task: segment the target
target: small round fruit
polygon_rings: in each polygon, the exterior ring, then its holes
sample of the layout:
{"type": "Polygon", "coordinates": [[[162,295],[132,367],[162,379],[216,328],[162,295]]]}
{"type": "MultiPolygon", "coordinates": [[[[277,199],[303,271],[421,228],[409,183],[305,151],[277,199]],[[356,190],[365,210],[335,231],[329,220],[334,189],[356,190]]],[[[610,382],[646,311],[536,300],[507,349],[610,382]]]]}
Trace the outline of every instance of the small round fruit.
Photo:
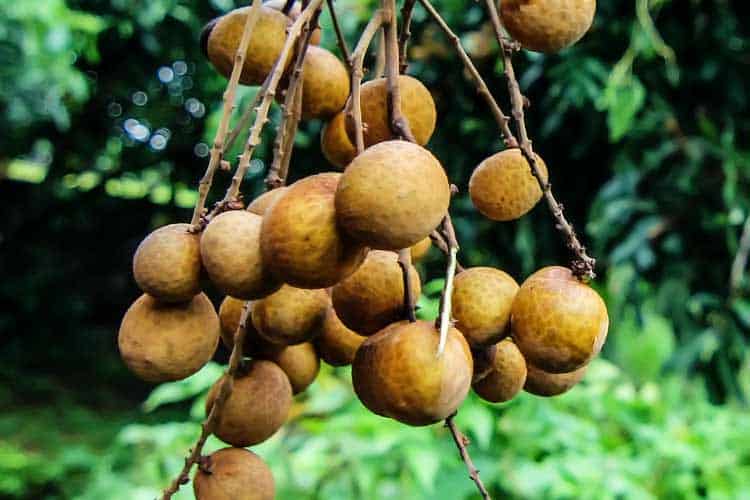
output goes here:
{"type": "MultiPolygon", "coordinates": [[[[292,401],[292,389],[288,378],[281,368],[272,362],[263,360],[253,360],[248,363],[246,373],[237,376],[234,380],[233,390],[225,402],[214,432],[219,439],[233,446],[244,447],[261,443],[274,434],[285,423],[292,401]]],[[[206,415],[210,413],[224,379],[222,376],[212,387],[208,394],[206,402],[206,415]]]]}
{"type": "Polygon", "coordinates": [[[527,364],[528,373],[524,388],[525,391],[538,396],[549,397],[556,396],[566,392],[582,380],[589,365],[586,365],[571,372],[563,373],[552,373],[546,372],[530,364],[527,364]]]}
{"type": "Polygon", "coordinates": [[[324,156],[331,164],[338,168],[343,170],[353,159],[356,155],[356,148],[349,138],[346,132],[345,123],[346,119],[345,112],[341,111],[332,118],[323,128],[321,134],[321,149],[324,156]]]}
{"type": "Polygon", "coordinates": [[[485,347],[496,343],[509,334],[511,306],[519,287],[515,280],[506,273],[498,269],[487,267],[475,267],[464,270],[455,277],[452,299],[452,314],[456,321],[455,327],[463,333],[472,348],[485,347]]]}
{"type": "Polygon", "coordinates": [[[354,388],[359,398],[366,407],[377,414],[389,417],[410,425],[428,425],[444,419],[454,413],[466,397],[471,385],[473,363],[469,347],[461,333],[454,328],[450,328],[444,354],[436,356],[439,339],[439,334],[431,323],[419,321],[414,323],[404,322],[394,323],[367,339],[358,350],[353,364],[352,373],[354,388]]]}
{"type": "MultiPolygon", "coordinates": [[[[388,251],[372,250],[368,254],[361,266],[350,276],[333,287],[331,295],[333,306],[339,318],[347,327],[356,331],[365,336],[374,334],[386,326],[402,318],[404,313],[404,291],[403,274],[399,265],[397,253],[388,251]]],[[[411,289],[412,297],[417,297],[421,294],[420,277],[415,267],[411,266],[409,272],[411,279],[411,289]]]]}
{"type": "Polygon", "coordinates": [[[386,250],[396,250],[410,247],[429,235],[447,213],[451,194],[448,179],[440,163],[430,152],[418,145],[403,141],[388,141],[372,146],[354,159],[341,176],[335,198],[336,213],[339,224],[351,236],[369,247],[386,250]]]}
{"type": "Polygon", "coordinates": [[[485,347],[472,349],[472,356],[474,364],[474,369],[472,383],[475,383],[481,380],[488,375],[493,370],[495,357],[497,352],[497,344],[496,344],[485,347]]]}
{"type": "Polygon", "coordinates": [[[285,185],[265,192],[260,195],[256,198],[248,205],[246,210],[257,215],[263,216],[268,208],[273,203],[285,193],[287,188],[285,185]]]}
{"type": "Polygon", "coordinates": [[[556,373],[570,372],[584,365],[599,352],[606,337],[609,321],[606,306],[601,298],[593,289],[577,280],[568,268],[553,266],[538,270],[522,284],[513,303],[511,315],[512,335],[518,347],[528,362],[545,371],[556,373]]]}
{"type": "Polygon", "coordinates": [[[346,67],[336,56],[326,49],[309,45],[304,62],[303,77],[302,118],[307,120],[315,118],[322,119],[331,118],[342,110],[349,95],[350,81],[346,67]]]}
{"type": "Polygon", "coordinates": [[[573,44],[582,38],[591,26],[596,8],[596,0],[501,0],[500,5],[500,12],[504,26],[513,38],[520,42],[523,47],[532,51],[545,52],[556,52],[573,44]]]}
{"type": "Polygon", "coordinates": [[[311,290],[292,287],[284,284],[277,292],[253,303],[252,312],[252,321],[262,338],[276,345],[289,345],[298,344],[309,341],[321,333],[322,326],[325,319],[327,309],[330,304],[330,299],[326,291],[322,289],[311,290]]]}
{"type": "MultiPolygon", "coordinates": [[[[531,210],[541,198],[543,193],[526,160],[519,149],[514,148],[502,151],[484,160],[473,172],[469,182],[469,192],[474,205],[484,216],[497,221],[509,221],[519,218],[531,210]]],[[[536,164],[540,170],[544,181],[548,178],[547,166],[537,154],[536,164]]]]}
{"type": "Polygon", "coordinates": [[[523,356],[514,343],[509,338],[498,343],[496,352],[492,366],[492,370],[481,380],[473,384],[474,391],[483,399],[489,402],[496,403],[510,401],[524,386],[527,375],[527,367],[523,356]]]}
{"type": "MultiPolygon", "coordinates": [[[[242,310],[246,301],[227,296],[222,302],[219,311],[219,316],[221,328],[221,338],[222,342],[227,349],[231,351],[234,346],[234,337],[237,331],[241,318],[242,310]]],[[[254,358],[260,357],[265,350],[274,346],[261,337],[252,323],[251,318],[247,318],[246,327],[245,340],[243,346],[243,354],[254,358]]]]}
{"type": "Polygon", "coordinates": [[[300,344],[282,347],[267,348],[255,359],[266,359],[274,362],[282,369],[289,379],[292,389],[294,395],[298,394],[304,391],[315,379],[319,373],[320,361],[318,356],[312,343],[306,342],[300,344]]]}
{"type": "Polygon", "coordinates": [[[423,259],[424,257],[429,251],[432,245],[432,242],[429,236],[423,239],[410,247],[411,257],[413,263],[416,263],[423,259]]]}
{"type": "Polygon", "coordinates": [[[275,495],[275,483],[270,469],[257,454],[245,449],[231,447],[219,450],[209,455],[206,467],[198,467],[194,477],[193,486],[196,500],[273,500],[275,495]]]}
{"type": "Polygon", "coordinates": [[[364,341],[365,337],[346,327],[338,317],[332,306],[328,308],[323,326],[321,335],[315,339],[315,345],[320,356],[327,364],[334,366],[341,366],[350,365],[353,361],[357,350],[364,341]]]}
{"type": "Polygon", "coordinates": [[[142,291],[164,302],[186,302],[200,292],[201,261],[199,235],[189,232],[190,224],[171,224],[157,229],[148,235],[138,246],[133,259],[133,272],[136,283],[142,291]]]}
{"type": "Polygon", "coordinates": [[[212,357],[217,347],[219,336],[219,321],[213,306],[205,294],[201,293],[185,303],[169,304],[159,302],[149,295],[144,294],[132,304],[125,314],[119,330],[118,343],[121,356],[130,370],[142,379],[151,382],[161,382],[178,380],[188,377],[204,366],[212,357]]]}

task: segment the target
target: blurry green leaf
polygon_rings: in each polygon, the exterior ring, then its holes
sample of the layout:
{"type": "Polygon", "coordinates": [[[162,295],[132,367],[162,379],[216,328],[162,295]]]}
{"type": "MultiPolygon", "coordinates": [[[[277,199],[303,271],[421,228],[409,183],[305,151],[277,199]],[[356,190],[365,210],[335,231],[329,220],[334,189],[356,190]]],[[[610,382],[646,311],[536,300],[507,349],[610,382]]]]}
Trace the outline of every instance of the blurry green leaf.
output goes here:
{"type": "Polygon", "coordinates": [[[199,371],[186,379],[174,382],[163,383],[154,389],[143,404],[144,411],[151,412],[163,405],[182,401],[193,398],[198,395],[208,390],[223,374],[223,369],[220,365],[210,362],[199,371]]]}

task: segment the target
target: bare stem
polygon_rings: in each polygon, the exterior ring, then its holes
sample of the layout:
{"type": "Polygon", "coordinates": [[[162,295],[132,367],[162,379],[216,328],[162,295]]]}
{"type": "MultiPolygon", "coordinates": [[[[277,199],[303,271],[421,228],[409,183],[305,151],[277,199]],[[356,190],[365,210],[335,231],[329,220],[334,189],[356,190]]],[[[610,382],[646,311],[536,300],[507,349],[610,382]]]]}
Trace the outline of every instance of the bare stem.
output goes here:
{"type": "Polygon", "coordinates": [[[450,431],[461,457],[465,464],[471,479],[476,485],[480,493],[483,500],[491,500],[491,496],[481,480],[479,475],[479,471],[475,466],[468,451],[468,438],[459,430],[454,421],[455,414],[445,419],[445,425],[450,431]]]}
{"type": "Polygon", "coordinates": [[[750,216],[749,214],[745,221],[740,239],[739,246],[731,267],[730,280],[730,291],[732,295],[735,295],[740,289],[742,281],[742,276],[747,265],[748,259],[750,255],[750,216]]]}
{"type": "Polygon", "coordinates": [[[385,73],[387,81],[389,110],[391,127],[395,135],[410,142],[416,142],[408,123],[402,113],[399,83],[399,52],[395,0],[381,0],[381,8],[383,12],[383,27],[385,38],[385,56],[386,60],[385,73]]]}
{"type": "MultiPolygon", "coordinates": [[[[436,229],[431,232],[429,236],[434,245],[443,253],[448,257],[450,250],[445,237],[442,231],[436,229]]],[[[463,272],[466,269],[456,259],[456,272],[459,273],[463,272]]]]}
{"type": "Polygon", "coordinates": [[[410,270],[412,266],[411,256],[411,252],[410,248],[400,249],[398,253],[398,263],[401,268],[403,280],[404,291],[404,295],[403,299],[404,303],[404,310],[405,316],[411,323],[416,321],[415,311],[414,309],[415,303],[415,299],[412,293],[412,282],[410,270]]]}
{"type": "Polygon", "coordinates": [[[350,55],[348,47],[340,26],[334,3],[336,0],[326,0],[327,2],[328,9],[332,22],[336,36],[338,46],[341,52],[341,55],[349,69],[351,69],[350,62],[350,55]]]}
{"type": "Polygon", "coordinates": [[[407,47],[411,34],[411,20],[416,0],[404,0],[401,10],[401,17],[402,27],[398,38],[399,52],[399,72],[404,73],[408,67],[407,54],[407,47]]]}
{"type": "Polygon", "coordinates": [[[446,269],[445,282],[441,297],[440,306],[440,311],[438,316],[440,337],[437,353],[437,357],[443,354],[447,340],[448,331],[452,325],[451,313],[452,311],[452,298],[454,278],[456,273],[457,259],[457,255],[459,248],[452,221],[449,215],[446,215],[442,223],[443,234],[446,240],[448,250],[447,254],[448,262],[446,269]]]}

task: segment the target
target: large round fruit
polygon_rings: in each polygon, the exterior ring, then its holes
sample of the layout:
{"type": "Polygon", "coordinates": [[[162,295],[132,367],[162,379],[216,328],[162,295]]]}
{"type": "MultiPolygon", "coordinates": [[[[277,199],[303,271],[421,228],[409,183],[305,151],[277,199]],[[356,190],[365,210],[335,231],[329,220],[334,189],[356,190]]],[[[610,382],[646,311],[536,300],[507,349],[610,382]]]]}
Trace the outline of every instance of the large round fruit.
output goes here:
{"type": "Polygon", "coordinates": [[[324,289],[301,289],[285,285],[275,293],[253,303],[252,308],[252,321],[261,336],[268,341],[277,345],[292,345],[309,341],[321,333],[322,326],[331,300],[324,289]]]}
{"type": "Polygon", "coordinates": [[[504,26],[513,38],[520,42],[523,47],[530,50],[542,52],[556,52],[575,43],[588,31],[592,23],[596,8],[596,0],[501,0],[500,5],[500,12],[504,26]]]}
{"type": "Polygon", "coordinates": [[[326,49],[314,46],[309,46],[304,60],[303,79],[302,118],[307,120],[312,118],[325,119],[331,118],[342,110],[349,95],[350,81],[346,67],[336,56],[326,49]]]}
{"type": "Polygon", "coordinates": [[[491,369],[487,375],[473,384],[474,391],[484,400],[495,403],[510,401],[524,386],[527,375],[527,367],[523,356],[514,343],[509,338],[498,343],[491,369]]]}
{"type": "Polygon", "coordinates": [[[324,156],[331,164],[338,168],[343,170],[352,160],[356,155],[356,148],[347,135],[345,125],[346,116],[344,111],[341,111],[332,118],[323,128],[321,134],[321,149],[324,156]]]}
{"type": "Polygon", "coordinates": [[[254,453],[246,449],[229,447],[219,450],[211,454],[208,459],[205,471],[203,467],[198,467],[194,477],[193,486],[196,500],[273,500],[275,495],[275,483],[270,468],[254,453]]]}
{"type": "Polygon", "coordinates": [[[273,203],[285,193],[287,188],[286,185],[278,188],[267,191],[257,197],[247,206],[246,210],[257,215],[263,216],[270,205],[273,203]]]}
{"type": "Polygon", "coordinates": [[[528,373],[524,388],[525,391],[538,396],[549,397],[556,396],[565,393],[582,380],[587,370],[588,364],[571,372],[563,373],[550,373],[542,370],[530,364],[527,364],[528,373]]]}
{"type": "Polygon", "coordinates": [[[354,359],[357,350],[365,340],[365,337],[350,329],[345,326],[338,317],[332,306],[328,308],[323,326],[321,335],[315,339],[315,346],[321,358],[330,365],[335,366],[343,366],[351,364],[354,359]]]}

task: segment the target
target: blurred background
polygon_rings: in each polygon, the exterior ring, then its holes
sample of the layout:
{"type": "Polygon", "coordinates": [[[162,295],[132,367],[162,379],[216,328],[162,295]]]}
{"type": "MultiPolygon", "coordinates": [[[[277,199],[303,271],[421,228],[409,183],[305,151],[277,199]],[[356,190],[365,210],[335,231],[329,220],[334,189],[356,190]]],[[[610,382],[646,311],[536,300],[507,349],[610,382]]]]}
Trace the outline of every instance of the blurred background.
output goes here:
{"type": "MultiPolygon", "coordinates": [[[[594,362],[584,382],[563,397],[546,400],[523,394],[507,404],[493,406],[469,397],[456,420],[472,440],[471,451],[486,483],[498,498],[713,498],[750,498],[750,277],[736,257],[750,210],[750,32],[739,2],[723,0],[632,0],[600,3],[593,28],[581,43],[555,56],[523,53],[516,59],[520,81],[532,104],[527,117],[536,149],[546,159],[555,191],[599,264],[595,286],[607,302],[612,325],[603,358],[594,362]]],[[[226,0],[0,0],[0,191],[4,207],[0,231],[0,499],[152,499],[177,470],[199,429],[205,391],[220,373],[227,354],[220,348],[215,362],[184,382],[151,387],[128,373],[117,355],[116,335],[122,313],[139,294],[129,272],[134,247],[150,230],[165,223],[188,220],[218,120],[225,80],[206,63],[198,47],[199,30],[206,21],[245,2],[226,0]]],[[[279,498],[357,498],[440,499],[473,498],[475,491],[444,427],[410,428],[368,413],[352,394],[348,370],[325,368],[308,392],[296,399],[290,423],[274,438],[255,449],[274,469],[279,498]]],[[[452,207],[464,265],[498,265],[520,281],[541,265],[567,263],[567,256],[543,204],[516,223],[494,223],[479,216],[466,197],[468,176],[481,160],[502,147],[496,125],[464,75],[453,49],[417,6],[408,69],[431,89],[438,107],[439,125],[430,145],[462,192],[452,207]]],[[[492,89],[507,109],[502,67],[490,27],[480,5],[468,0],[436,0],[436,5],[463,40],[492,89]]],[[[329,169],[319,150],[320,122],[304,123],[297,139],[291,178],[329,169]]],[[[420,269],[425,284],[420,315],[434,318],[443,270],[443,258],[434,248],[420,269]]],[[[347,38],[351,46],[373,7],[373,1],[337,0],[347,38]]],[[[243,189],[248,197],[260,192],[270,146],[260,147],[243,189]]],[[[323,13],[324,45],[337,52],[328,14],[323,13]]],[[[216,192],[223,193],[229,174],[219,173],[216,192]]],[[[246,103],[258,89],[243,88],[240,99],[246,103]]],[[[193,498],[189,485],[177,498],[193,498]]]]}

